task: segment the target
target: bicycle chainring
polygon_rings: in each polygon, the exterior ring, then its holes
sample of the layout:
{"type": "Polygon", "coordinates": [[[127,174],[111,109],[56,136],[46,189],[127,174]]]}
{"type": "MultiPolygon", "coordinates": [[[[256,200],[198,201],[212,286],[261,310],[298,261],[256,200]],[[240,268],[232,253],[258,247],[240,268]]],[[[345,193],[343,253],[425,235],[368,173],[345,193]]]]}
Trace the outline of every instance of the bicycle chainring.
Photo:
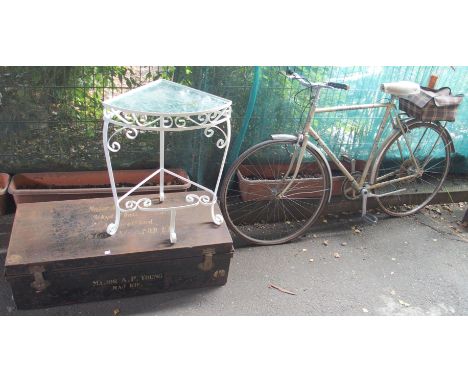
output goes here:
{"type": "MultiPolygon", "coordinates": [[[[345,198],[349,200],[354,200],[358,199],[361,195],[360,195],[359,191],[357,191],[352,187],[352,183],[346,177],[342,185],[342,193],[345,198]]],[[[363,173],[357,171],[352,173],[351,173],[357,182],[359,182],[363,173]]]]}

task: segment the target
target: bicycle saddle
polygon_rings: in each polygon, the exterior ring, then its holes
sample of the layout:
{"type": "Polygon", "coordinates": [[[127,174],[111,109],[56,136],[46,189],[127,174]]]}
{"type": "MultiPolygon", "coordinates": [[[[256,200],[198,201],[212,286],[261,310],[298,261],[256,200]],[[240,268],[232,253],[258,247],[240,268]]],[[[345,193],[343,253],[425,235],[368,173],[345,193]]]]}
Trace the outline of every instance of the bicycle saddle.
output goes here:
{"type": "Polygon", "coordinates": [[[396,82],[384,83],[381,86],[381,91],[396,96],[403,96],[413,94],[417,94],[420,92],[420,88],[419,84],[409,81],[400,81],[396,82]]]}

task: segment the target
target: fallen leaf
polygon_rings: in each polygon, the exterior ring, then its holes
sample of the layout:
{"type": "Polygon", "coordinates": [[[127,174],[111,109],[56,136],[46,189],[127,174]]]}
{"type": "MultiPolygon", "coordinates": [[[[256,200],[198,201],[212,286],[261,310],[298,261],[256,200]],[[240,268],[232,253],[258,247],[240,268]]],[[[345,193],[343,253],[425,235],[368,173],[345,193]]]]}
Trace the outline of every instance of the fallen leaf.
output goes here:
{"type": "Polygon", "coordinates": [[[435,207],[429,206],[427,209],[438,214],[441,214],[441,210],[439,208],[435,207]]]}
{"type": "Polygon", "coordinates": [[[443,208],[444,209],[450,212],[452,212],[452,208],[451,210],[450,206],[446,205],[444,205],[443,208]]]}
{"type": "Polygon", "coordinates": [[[328,240],[324,240],[323,243],[324,246],[328,246],[328,240]]]}
{"type": "Polygon", "coordinates": [[[459,229],[458,228],[458,227],[453,226],[449,226],[449,228],[450,228],[456,232],[461,233],[463,232],[459,229]]]}
{"type": "Polygon", "coordinates": [[[120,310],[121,309],[117,308],[113,310],[113,313],[115,316],[120,314],[120,310]]]}
{"type": "Polygon", "coordinates": [[[390,294],[393,295],[395,295],[397,293],[393,290],[391,290],[390,294]]]}
{"type": "Polygon", "coordinates": [[[323,219],[322,221],[323,223],[327,223],[329,221],[327,219],[323,219]]]}
{"type": "Polygon", "coordinates": [[[436,242],[437,242],[437,239],[434,238],[433,241],[436,242]]]}
{"type": "Polygon", "coordinates": [[[312,238],[316,238],[319,237],[315,234],[311,235],[314,237],[312,238]]]}
{"type": "Polygon", "coordinates": [[[342,241],[341,246],[346,246],[347,244],[347,242],[343,242],[342,241]]]}
{"type": "Polygon", "coordinates": [[[368,309],[364,308],[362,308],[362,310],[364,313],[368,313],[368,309]]]}
{"type": "Polygon", "coordinates": [[[304,252],[308,250],[305,248],[302,249],[303,253],[304,252]]]}
{"type": "Polygon", "coordinates": [[[333,256],[336,258],[340,258],[341,257],[340,254],[336,252],[335,254],[334,252],[333,256]]]}
{"type": "Polygon", "coordinates": [[[313,262],[315,260],[312,258],[308,260],[310,261],[308,262],[313,262]]]}
{"type": "Polygon", "coordinates": [[[392,261],[396,261],[396,258],[391,258],[392,261]]]}
{"type": "Polygon", "coordinates": [[[352,229],[354,233],[361,233],[361,230],[356,226],[352,226],[352,229]]]}
{"type": "Polygon", "coordinates": [[[296,293],[292,292],[281,287],[277,286],[273,284],[271,284],[270,283],[269,288],[273,288],[284,293],[292,295],[296,295],[296,293]]]}
{"type": "Polygon", "coordinates": [[[402,300],[398,300],[400,304],[406,307],[409,307],[410,305],[410,304],[402,300]]]}

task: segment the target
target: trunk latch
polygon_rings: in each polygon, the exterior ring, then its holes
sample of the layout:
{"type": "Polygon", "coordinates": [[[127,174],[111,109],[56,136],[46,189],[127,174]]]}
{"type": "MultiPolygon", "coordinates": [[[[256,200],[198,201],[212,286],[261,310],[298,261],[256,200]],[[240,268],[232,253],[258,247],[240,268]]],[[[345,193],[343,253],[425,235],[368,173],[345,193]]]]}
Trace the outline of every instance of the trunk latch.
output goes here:
{"type": "Polygon", "coordinates": [[[34,280],[31,284],[31,286],[35,289],[37,293],[39,293],[45,290],[50,284],[50,282],[44,279],[44,274],[45,270],[43,266],[31,266],[29,269],[32,274],[34,278],[34,280]]]}
{"type": "Polygon", "coordinates": [[[203,262],[199,264],[199,268],[203,271],[208,271],[212,269],[213,267],[213,256],[215,253],[215,249],[213,248],[207,248],[202,251],[203,256],[204,254],[204,258],[203,262]]]}

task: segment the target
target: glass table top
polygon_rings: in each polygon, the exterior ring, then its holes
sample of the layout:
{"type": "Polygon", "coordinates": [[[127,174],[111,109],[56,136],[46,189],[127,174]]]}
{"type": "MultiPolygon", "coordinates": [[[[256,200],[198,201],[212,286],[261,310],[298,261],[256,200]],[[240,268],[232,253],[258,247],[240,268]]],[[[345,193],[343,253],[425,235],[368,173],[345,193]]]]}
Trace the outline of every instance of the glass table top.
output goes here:
{"type": "Polygon", "coordinates": [[[104,105],[110,107],[123,111],[145,114],[187,114],[218,110],[230,105],[231,101],[214,95],[163,79],[158,80],[132,90],[103,102],[104,105]]]}

